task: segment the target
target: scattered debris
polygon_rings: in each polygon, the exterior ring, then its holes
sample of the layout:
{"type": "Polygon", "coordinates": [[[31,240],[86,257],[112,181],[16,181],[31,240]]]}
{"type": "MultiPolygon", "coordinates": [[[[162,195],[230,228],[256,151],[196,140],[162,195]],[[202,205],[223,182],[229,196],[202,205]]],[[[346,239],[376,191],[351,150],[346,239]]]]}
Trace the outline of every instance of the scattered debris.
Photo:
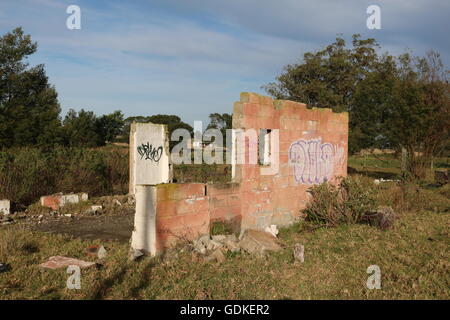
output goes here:
{"type": "Polygon", "coordinates": [[[79,266],[81,268],[88,268],[96,265],[96,263],[94,262],[89,262],[73,258],[71,258],[60,256],[53,256],[49,258],[49,260],[39,265],[40,268],[56,269],[66,267],[73,265],[79,266]]]}
{"type": "Polygon", "coordinates": [[[294,246],[294,252],[293,250],[294,256],[295,261],[299,261],[300,263],[304,263],[304,247],[302,244],[296,243],[294,246]]]}
{"type": "Polygon", "coordinates": [[[376,211],[369,212],[365,214],[362,218],[362,221],[368,223],[372,226],[374,226],[378,227],[383,230],[385,230],[391,227],[396,217],[394,210],[390,207],[386,206],[379,206],[376,211]]]}
{"type": "Polygon", "coordinates": [[[93,213],[97,213],[101,211],[103,208],[103,206],[101,205],[94,205],[90,207],[92,208],[91,209],[93,213]]]}
{"type": "Polygon", "coordinates": [[[119,200],[115,199],[114,200],[114,204],[119,205],[117,206],[122,206],[122,204],[119,200]]]}
{"type": "Polygon", "coordinates": [[[142,257],[143,255],[144,257],[144,252],[142,250],[136,249],[131,249],[130,251],[128,260],[131,261],[136,261],[142,257]]]}
{"type": "Polygon", "coordinates": [[[87,201],[89,197],[87,193],[71,194],[69,194],[65,195],[61,193],[46,196],[42,196],[40,200],[42,206],[52,208],[53,210],[57,210],[61,207],[65,206],[67,204],[75,204],[83,201],[87,201]]]}
{"type": "Polygon", "coordinates": [[[234,253],[239,252],[240,250],[240,248],[237,237],[233,234],[232,235],[228,235],[224,241],[224,244],[227,249],[234,253]]]}
{"type": "Polygon", "coordinates": [[[10,266],[8,264],[4,263],[0,263],[0,273],[6,272],[10,270],[10,266]]]}
{"type": "Polygon", "coordinates": [[[212,240],[220,242],[224,241],[227,237],[226,235],[213,235],[212,238],[212,240]]]}
{"type": "Polygon", "coordinates": [[[107,252],[103,245],[98,249],[97,256],[100,259],[105,259],[107,255],[107,252]]]}
{"type": "Polygon", "coordinates": [[[72,217],[72,214],[64,214],[65,217],[72,217]]]}
{"type": "Polygon", "coordinates": [[[239,244],[241,248],[251,254],[258,254],[262,256],[266,254],[267,251],[277,251],[281,249],[281,247],[278,243],[276,237],[269,233],[262,231],[247,229],[242,235],[239,244]]]}
{"type": "Polygon", "coordinates": [[[13,223],[13,219],[9,216],[11,215],[4,215],[0,220],[1,224],[4,225],[12,224],[13,223]]]}
{"type": "Polygon", "coordinates": [[[10,213],[10,205],[11,207],[10,200],[0,200],[0,213],[2,213],[4,215],[9,215],[10,213]]]}
{"type": "Polygon", "coordinates": [[[270,227],[266,227],[265,230],[265,232],[271,233],[274,237],[277,237],[277,235],[279,232],[279,231],[276,225],[271,225],[270,227]]]}
{"type": "Polygon", "coordinates": [[[380,183],[387,182],[399,182],[399,181],[397,178],[396,180],[390,179],[385,179],[382,178],[378,179],[374,179],[374,181],[373,181],[375,185],[379,185],[380,183]]]}
{"type": "Polygon", "coordinates": [[[207,258],[208,261],[215,260],[219,263],[223,263],[226,259],[224,254],[223,254],[222,250],[218,249],[217,249],[208,257],[207,258]]]}
{"type": "Polygon", "coordinates": [[[87,254],[90,256],[97,257],[98,259],[102,259],[106,258],[107,254],[107,251],[103,245],[91,245],[93,246],[89,246],[87,250],[87,254]]]}

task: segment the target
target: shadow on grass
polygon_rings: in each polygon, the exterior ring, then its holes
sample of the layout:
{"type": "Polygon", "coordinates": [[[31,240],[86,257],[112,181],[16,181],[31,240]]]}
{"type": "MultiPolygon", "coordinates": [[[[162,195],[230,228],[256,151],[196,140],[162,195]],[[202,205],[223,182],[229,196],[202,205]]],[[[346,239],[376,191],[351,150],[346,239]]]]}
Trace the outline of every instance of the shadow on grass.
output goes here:
{"type": "Polygon", "coordinates": [[[140,275],[140,282],[134,287],[130,290],[130,293],[133,298],[139,298],[140,296],[140,292],[148,286],[148,282],[150,281],[150,277],[149,276],[154,266],[155,268],[156,262],[152,260],[152,261],[148,262],[144,268],[143,269],[140,275]]]}
{"type": "Polygon", "coordinates": [[[107,290],[113,286],[113,285],[122,283],[127,270],[127,266],[122,266],[120,270],[109,277],[102,281],[98,288],[92,294],[90,299],[93,300],[99,300],[103,299],[106,295],[107,294],[107,290]]]}

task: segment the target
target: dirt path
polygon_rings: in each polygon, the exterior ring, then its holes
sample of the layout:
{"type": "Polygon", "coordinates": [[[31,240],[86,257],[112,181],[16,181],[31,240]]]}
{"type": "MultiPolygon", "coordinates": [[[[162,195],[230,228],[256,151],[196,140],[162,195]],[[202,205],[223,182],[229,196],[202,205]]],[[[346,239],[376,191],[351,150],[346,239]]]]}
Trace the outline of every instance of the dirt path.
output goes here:
{"type": "Polygon", "coordinates": [[[126,242],[130,240],[134,222],[134,214],[129,214],[125,215],[114,215],[94,216],[90,217],[84,216],[71,218],[67,218],[43,221],[39,224],[34,224],[30,226],[30,230],[49,233],[66,234],[83,239],[96,240],[94,239],[107,240],[116,240],[126,242]]]}

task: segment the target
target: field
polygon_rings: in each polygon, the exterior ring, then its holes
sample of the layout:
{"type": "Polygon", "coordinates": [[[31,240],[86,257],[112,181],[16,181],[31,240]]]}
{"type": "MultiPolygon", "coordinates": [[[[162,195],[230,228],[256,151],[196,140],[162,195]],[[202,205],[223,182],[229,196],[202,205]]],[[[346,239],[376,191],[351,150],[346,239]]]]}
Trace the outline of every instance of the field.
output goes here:
{"type": "MultiPolygon", "coordinates": [[[[341,225],[334,228],[319,228],[305,221],[281,230],[279,236],[283,249],[264,258],[254,257],[245,253],[228,253],[225,261],[221,264],[207,262],[193,251],[189,243],[184,243],[160,257],[152,258],[148,257],[134,262],[127,261],[129,246],[126,237],[116,240],[109,236],[85,237],[68,227],[66,235],[44,227],[32,229],[25,222],[0,227],[0,262],[5,262],[12,268],[0,274],[0,299],[450,299],[450,258],[449,243],[450,205],[448,185],[440,187],[430,181],[401,187],[395,182],[383,182],[378,189],[378,203],[392,206],[399,215],[392,228],[385,231],[364,224],[341,225]],[[109,253],[101,267],[81,270],[81,290],[70,290],[66,288],[67,274],[65,269],[44,271],[37,266],[51,256],[61,255],[93,261],[86,253],[87,248],[95,244],[103,244],[109,253]],[[367,268],[371,265],[378,265],[381,270],[381,290],[369,290],[366,285],[368,275],[367,268]],[[296,242],[305,245],[305,260],[303,264],[295,263],[293,256],[293,247],[296,242]]],[[[399,162],[386,156],[382,158],[352,157],[348,163],[357,173],[371,178],[396,177],[399,171],[399,162]]],[[[130,219],[132,212],[124,213],[116,210],[105,216],[85,217],[85,224],[100,225],[113,218],[130,219]]],[[[438,162],[445,166],[445,159],[438,162]]]]}

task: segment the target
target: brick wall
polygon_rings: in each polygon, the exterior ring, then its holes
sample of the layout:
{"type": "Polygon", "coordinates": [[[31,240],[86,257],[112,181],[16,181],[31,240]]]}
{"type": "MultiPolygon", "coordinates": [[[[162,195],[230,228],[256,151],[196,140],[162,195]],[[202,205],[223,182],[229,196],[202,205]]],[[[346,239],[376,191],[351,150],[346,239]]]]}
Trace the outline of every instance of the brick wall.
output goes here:
{"type": "MultiPolygon", "coordinates": [[[[233,115],[233,129],[278,129],[279,133],[279,164],[278,173],[271,175],[261,175],[263,167],[259,164],[236,164],[234,168],[234,179],[232,183],[224,184],[162,184],[157,186],[157,211],[156,215],[157,247],[159,251],[173,244],[179,239],[192,239],[200,234],[209,233],[211,222],[224,220],[239,225],[241,229],[253,228],[262,229],[272,224],[280,226],[288,225],[300,218],[300,210],[305,207],[309,195],[306,191],[312,185],[327,181],[335,181],[336,177],[347,176],[348,127],[348,113],[334,113],[329,109],[307,109],[305,104],[288,101],[277,100],[251,93],[242,93],[240,101],[234,104],[233,115]]],[[[249,147],[246,143],[245,159],[249,159],[249,147]]]]}

